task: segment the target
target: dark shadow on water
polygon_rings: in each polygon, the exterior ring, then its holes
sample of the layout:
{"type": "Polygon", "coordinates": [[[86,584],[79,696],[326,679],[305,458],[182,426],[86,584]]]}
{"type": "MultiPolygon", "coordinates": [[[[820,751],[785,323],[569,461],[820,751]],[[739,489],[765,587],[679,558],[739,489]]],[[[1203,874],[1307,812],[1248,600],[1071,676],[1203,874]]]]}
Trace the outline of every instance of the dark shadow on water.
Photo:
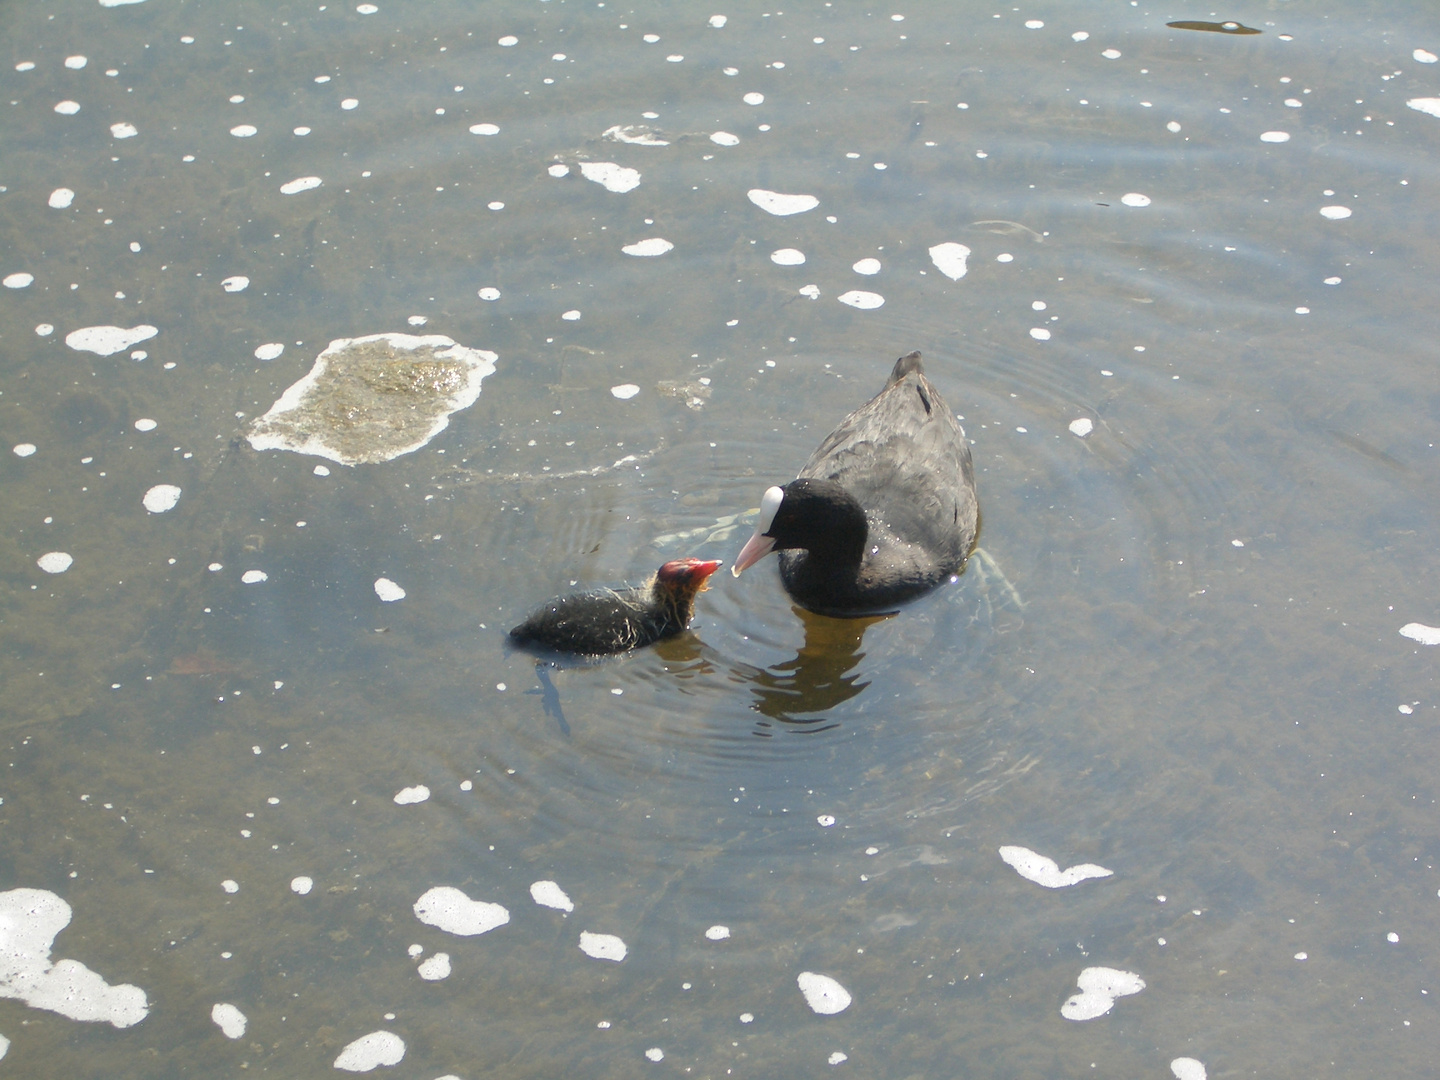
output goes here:
{"type": "Polygon", "coordinates": [[[872,624],[890,618],[891,614],[862,618],[834,618],[817,615],[794,606],[793,610],[805,626],[805,642],[794,659],[765,669],[749,668],[742,676],[752,685],[756,700],[751,707],[764,718],[756,722],[755,735],[772,738],[779,723],[795,733],[816,734],[838,727],[839,722],[823,714],[858,695],[870,684],[854,672],[865,654],[860,651],[866,629],[872,624]]]}

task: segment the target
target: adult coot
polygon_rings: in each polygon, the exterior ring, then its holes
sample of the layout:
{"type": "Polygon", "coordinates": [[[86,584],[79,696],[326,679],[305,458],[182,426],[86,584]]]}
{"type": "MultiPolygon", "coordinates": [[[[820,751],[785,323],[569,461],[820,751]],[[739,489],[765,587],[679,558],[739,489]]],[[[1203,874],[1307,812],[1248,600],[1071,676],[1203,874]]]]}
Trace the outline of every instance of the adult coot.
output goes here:
{"type": "Polygon", "coordinates": [[[978,515],[971,450],[960,425],[924,372],[919,351],[898,359],[882,392],[844,419],[813,453],[794,481],[765,491],[756,529],[731,568],[736,576],[773,550],[779,551],[781,577],[788,592],[802,607],[827,616],[855,616],[883,612],[940,584],[962,568],[974,545],[978,515]]]}
{"type": "Polygon", "coordinates": [[[696,594],[706,588],[706,581],[722,563],[686,558],[664,563],[650,580],[638,587],[589,591],[552,599],[509,633],[515,641],[565,652],[591,654],[611,654],[642,647],[683,632],[692,618],[696,594]]]}

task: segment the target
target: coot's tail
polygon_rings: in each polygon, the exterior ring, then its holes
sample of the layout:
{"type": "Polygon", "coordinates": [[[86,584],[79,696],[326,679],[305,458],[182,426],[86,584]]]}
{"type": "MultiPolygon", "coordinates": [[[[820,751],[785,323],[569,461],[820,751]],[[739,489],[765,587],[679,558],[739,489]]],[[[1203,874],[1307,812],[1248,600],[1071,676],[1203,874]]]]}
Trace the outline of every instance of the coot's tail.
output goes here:
{"type": "Polygon", "coordinates": [[[922,356],[918,350],[898,358],[886,384],[887,389],[899,382],[912,372],[923,374],[922,356]]]}

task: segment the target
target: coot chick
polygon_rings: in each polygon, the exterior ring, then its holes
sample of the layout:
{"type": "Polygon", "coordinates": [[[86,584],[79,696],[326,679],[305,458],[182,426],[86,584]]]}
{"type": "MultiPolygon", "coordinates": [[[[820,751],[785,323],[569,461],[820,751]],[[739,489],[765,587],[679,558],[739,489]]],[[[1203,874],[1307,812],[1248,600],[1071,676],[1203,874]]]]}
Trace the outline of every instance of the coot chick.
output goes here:
{"type": "Polygon", "coordinates": [[[664,563],[650,580],[639,586],[620,589],[602,589],[554,598],[509,632],[513,640],[558,651],[587,654],[613,654],[645,646],[683,632],[691,621],[696,594],[707,588],[706,581],[722,563],[686,558],[664,563]]]}
{"type": "Polygon", "coordinates": [[[845,418],[812,454],[794,481],[765,491],[755,532],[740,552],[731,570],[736,576],[773,550],[778,552],[784,587],[801,606],[823,615],[856,616],[886,611],[937,586],[963,567],[974,545],[978,516],[971,451],[963,430],[923,371],[919,352],[898,359],[881,393],[845,418]]]}

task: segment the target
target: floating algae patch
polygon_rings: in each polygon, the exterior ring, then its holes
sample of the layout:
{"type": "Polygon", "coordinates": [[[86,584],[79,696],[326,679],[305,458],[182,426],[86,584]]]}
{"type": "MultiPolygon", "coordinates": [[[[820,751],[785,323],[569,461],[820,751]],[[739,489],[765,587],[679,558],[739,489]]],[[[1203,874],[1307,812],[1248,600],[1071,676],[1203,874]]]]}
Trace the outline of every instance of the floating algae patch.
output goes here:
{"type": "Polygon", "coordinates": [[[423,447],[448,425],[450,415],[471,405],[479,395],[482,379],[495,371],[496,353],[467,348],[442,335],[416,336],[388,333],[330,342],[307,375],[289,387],[270,409],[253,423],[247,439],[256,450],[280,449],[321,456],[346,465],[383,462],[423,447]]]}

